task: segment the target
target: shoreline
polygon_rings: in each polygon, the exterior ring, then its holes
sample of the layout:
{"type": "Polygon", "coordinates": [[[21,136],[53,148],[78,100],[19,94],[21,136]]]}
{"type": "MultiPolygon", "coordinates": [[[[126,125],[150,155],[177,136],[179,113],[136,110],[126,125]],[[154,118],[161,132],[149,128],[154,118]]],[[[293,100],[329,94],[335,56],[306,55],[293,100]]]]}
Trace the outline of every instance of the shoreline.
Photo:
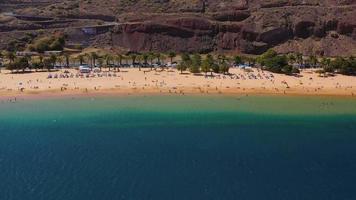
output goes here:
{"type": "Polygon", "coordinates": [[[355,99],[356,101],[356,96],[349,95],[342,93],[331,93],[333,92],[325,93],[305,93],[298,91],[289,91],[285,93],[281,92],[267,91],[261,91],[251,90],[237,91],[229,90],[231,91],[214,92],[216,93],[211,92],[209,93],[199,92],[197,89],[191,88],[191,90],[185,89],[186,92],[183,94],[176,93],[163,91],[161,92],[157,90],[145,91],[136,90],[130,89],[112,89],[96,91],[87,91],[89,92],[70,90],[71,91],[49,90],[48,91],[24,92],[0,93],[0,100],[19,99],[41,99],[82,98],[107,97],[117,97],[140,96],[203,96],[230,96],[234,97],[247,96],[267,96],[290,97],[325,97],[346,98],[355,99]]]}

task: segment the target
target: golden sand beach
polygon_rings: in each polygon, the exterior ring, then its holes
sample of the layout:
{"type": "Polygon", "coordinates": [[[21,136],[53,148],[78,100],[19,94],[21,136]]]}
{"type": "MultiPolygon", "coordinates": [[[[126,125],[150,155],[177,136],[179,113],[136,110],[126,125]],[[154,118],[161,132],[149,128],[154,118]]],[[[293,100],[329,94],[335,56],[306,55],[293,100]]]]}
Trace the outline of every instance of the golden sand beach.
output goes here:
{"type": "Polygon", "coordinates": [[[74,95],[97,94],[170,94],[174,95],[197,94],[266,94],[289,95],[323,95],[354,96],[356,93],[356,77],[349,76],[337,75],[330,77],[321,77],[316,73],[310,70],[303,70],[298,77],[272,73],[255,69],[251,71],[247,71],[235,68],[231,69],[229,75],[213,74],[213,76],[203,74],[195,75],[188,73],[179,74],[181,73],[174,69],[159,71],[144,69],[129,68],[123,69],[119,72],[103,72],[87,75],[79,76],[77,70],[70,69],[65,74],[65,70],[53,72],[36,72],[20,74],[12,74],[8,71],[3,71],[0,75],[0,96],[5,97],[29,95],[35,96],[48,95],[74,95]],[[50,74],[53,78],[47,78],[50,74]]]}

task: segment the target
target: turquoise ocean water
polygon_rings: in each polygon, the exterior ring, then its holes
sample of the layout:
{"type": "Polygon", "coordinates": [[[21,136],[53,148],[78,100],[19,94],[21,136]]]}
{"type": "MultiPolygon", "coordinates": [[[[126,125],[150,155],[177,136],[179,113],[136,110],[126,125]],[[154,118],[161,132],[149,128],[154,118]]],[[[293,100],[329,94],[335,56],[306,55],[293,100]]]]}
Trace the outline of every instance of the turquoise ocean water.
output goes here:
{"type": "Polygon", "coordinates": [[[231,200],[352,200],[356,199],[356,100],[325,97],[235,97],[209,96],[199,97],[142,96],[138,97],[106,97],[66,99],[28,100],[13,103],[0,101],[0,200],[116,200],[120,199],[137,200],[176,200],[231,200]]]}

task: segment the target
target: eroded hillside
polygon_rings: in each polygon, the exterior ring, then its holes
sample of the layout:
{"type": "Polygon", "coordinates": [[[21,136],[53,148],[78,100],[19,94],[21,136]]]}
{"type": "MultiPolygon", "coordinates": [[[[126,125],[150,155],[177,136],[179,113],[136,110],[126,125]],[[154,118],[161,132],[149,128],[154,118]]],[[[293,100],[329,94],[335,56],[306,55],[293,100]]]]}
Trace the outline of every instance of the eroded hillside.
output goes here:
{"type": "Polygon", "coordinates": [[[0,0],[0,7],[2,14],[0,18],[0,45],[4,48],[8,47],[8,42],[17,39],[27,32],[31,32],[40,35],[44,33],[38,30],[45,29],[47,33],[53,31],[59,31],[67,34],[67,44],[77,44],[129,51],[187,51],[208,52],[215,51],[238,52],[253,54],[258,54],[270,48],[274,48],[280,52],[298,51],[307,54],[313,54],[334,56],[339,55],[356,55],[356,0],[222,0],[103,0],[99,1],[91,0],[73,0],[69,1],[41,0],[14,0],[10,1],[0,0]],[[82,29],[88,27],[96,30],[90,34],[86,33],[82,29]]]}

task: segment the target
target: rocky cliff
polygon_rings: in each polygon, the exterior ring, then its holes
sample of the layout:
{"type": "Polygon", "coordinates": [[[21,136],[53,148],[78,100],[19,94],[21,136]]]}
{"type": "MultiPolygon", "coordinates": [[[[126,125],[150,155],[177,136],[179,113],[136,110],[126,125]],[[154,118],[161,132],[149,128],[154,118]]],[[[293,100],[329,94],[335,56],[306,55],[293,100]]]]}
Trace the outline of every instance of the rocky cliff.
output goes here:
{"type": "Polygon", "coordinates": [[[89,45],[95,45],[101,47],[111,46],[116,49],[121,49],[131,51],[179,51],[204,52],[220,51],[225,52],[237,52],[251,54],[259,54],[272,47],[282,53],[297,51],[306,54],[314,54],[331,56],[342,55],[356,55],[356,0],[222,0],[106,0],[96,1],[92,0],[82,1],[31,1],[39,6],[23,6],[15,11],[16,13],[31,16],[36,16],[77,19],[86,19],[101,20],[105,23],[116,21],[115,26],[111,31],[94,36],[88,41],[89,45]]]}

